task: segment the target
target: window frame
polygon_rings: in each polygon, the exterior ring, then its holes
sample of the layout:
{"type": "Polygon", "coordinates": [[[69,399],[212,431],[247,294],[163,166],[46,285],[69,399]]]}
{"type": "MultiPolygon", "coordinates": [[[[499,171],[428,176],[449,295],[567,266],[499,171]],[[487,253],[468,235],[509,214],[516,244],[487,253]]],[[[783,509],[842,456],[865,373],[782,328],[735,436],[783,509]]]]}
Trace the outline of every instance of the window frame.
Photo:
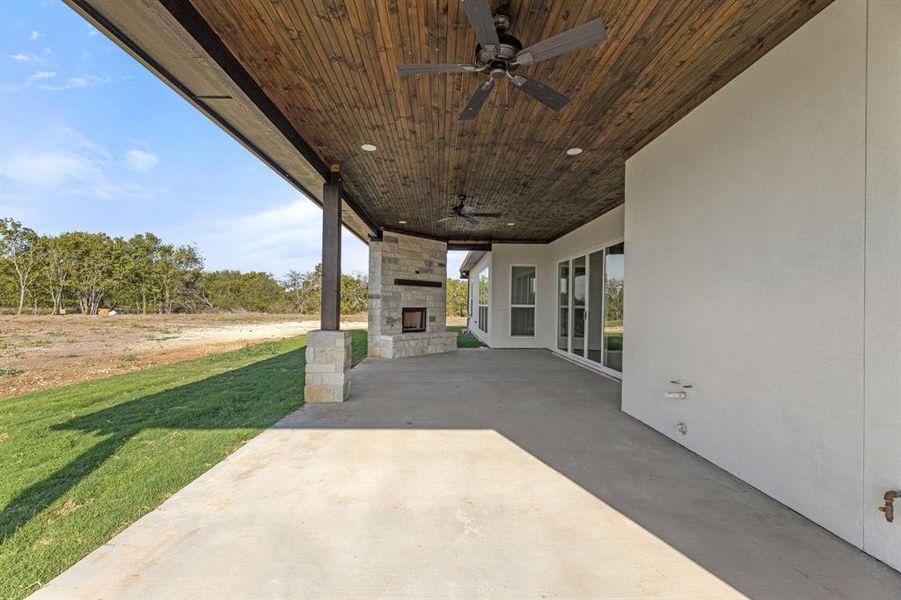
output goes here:
{"type": "MultiPolygon", "coordinates": [[[[555,294],[559,294],[559,278],[557,269],[561,263],[568,263],[572,270],[572,261],[581,256],[588,256],[595,251],[604,250],[606,260],[606,250],[626,241],[624,236],[617,236],[606,242],[589,246],[581,251],[558,257],[553,259],[555,271],[554,276],[558,283],[555,287],[554,307],[555,311],[559,310],[559,297],[555,294]]],[[[622,381],[623,372],[616,371],[601,364],[579,356],[571,352],[571,341],[568,336],[568,350],[562,350],[556,347],[556,341],[560,335],[559,315],[555,314],[554,339],[555,343],[552,351],[562,355],[578,363],[610,377],[618,381],[622,381]]],[[[570,271],[569,291],[570,297],[570,304],[569,327],[572,332],[572,291],[573,287],[572,272],[570,271]]],[[[602,300],[602,312],[607,308],[602,300]]],[[[587,296],[586,302],[590,301],[587,296]]]]}
{"type": "Polygon", "coordinates": [[[525,339],[533,339],[537,338],[537,326],[538,304],[539,291],[538,278],[538,265],[525,263],[511,263],[508,275],[509,286],[508,307],[508,333],[510,338],[525,339]],[[513,270],[518,267],[532,268],[534,273],[535,290],[534,291],[534,300],[533,304],[513,304],[513,270]],[[532,335],[514,334],[512,329],[513,323],[513,318],[512,316],[514,308],[532,308],[533,322],[532,335]]]}
{"type": "Polygon", "coordinates": [[[477,289],[475,301],[478,313],[477,322],[477,328],[485,334],[489,334],[490,321],[491,291],[491,265],[487,263],[477,274],[477,289]],[[482,304],[482,276],[485,275],[487,304],[482,304]],[[482,323],[481,312],[481,307],[485,307],[485,316],[488,323],[482,323]]]}

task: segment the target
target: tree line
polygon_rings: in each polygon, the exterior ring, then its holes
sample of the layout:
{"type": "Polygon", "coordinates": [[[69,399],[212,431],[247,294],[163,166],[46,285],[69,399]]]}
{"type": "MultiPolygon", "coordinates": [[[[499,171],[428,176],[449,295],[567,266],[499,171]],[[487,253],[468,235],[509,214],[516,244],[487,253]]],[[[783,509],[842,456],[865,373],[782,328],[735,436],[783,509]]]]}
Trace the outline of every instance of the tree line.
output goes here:
{"type": "Polygon", "coordinates": [[[467,316],[469,287],[467,281],[448,278],[446,284],[447,295],[446,308],[446,312],[448,316],[456,316],[463,317],[467,316]]]}
{"type": "MultiPolygon", "coordinates": [[[[281,280],[265,272],[242,272],[234,270],[205,271],[203,257],[194,246],[168,244],[152,233],[137,234],[127,239],[102,233],[68,232],[55,236],[41,234],[13,219],[3,217],[0,221],[0,307],[20,314],[24,312],[49,312],[53,314],[71,310],[86,314],[96,314],[102,306],[129,313],[180,313],[214,311],[241,311],[318,313],[320,305],[321,265],[308,272],[291,270],[281,280]]],[[[368,303],[368,282],[365,275],[346,275],[342,276],[342,313],[353,314],[366,312],[368,303]]]]}

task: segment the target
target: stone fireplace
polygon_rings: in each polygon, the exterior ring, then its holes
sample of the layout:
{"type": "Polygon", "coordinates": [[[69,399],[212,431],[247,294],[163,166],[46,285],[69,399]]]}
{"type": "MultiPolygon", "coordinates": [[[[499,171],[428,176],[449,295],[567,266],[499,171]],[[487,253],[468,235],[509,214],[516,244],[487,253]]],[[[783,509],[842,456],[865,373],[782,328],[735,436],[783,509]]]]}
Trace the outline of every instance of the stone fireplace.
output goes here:
{"type": "Polygon", "coordinates": [[[456,333],[446,331],[446,266],[447,246],[444,242],[389,232],[385,232],[381,241],[370,241],[368,351],[370,357],[399,358],[453,351],[456,347],[456,333]]]}
{"type": "Polygon", "coordinates": [[[402,310],[402,333],[422,332],[426,332],[426,326],[427,308],[410,308],[404,307],[402,310]]]}

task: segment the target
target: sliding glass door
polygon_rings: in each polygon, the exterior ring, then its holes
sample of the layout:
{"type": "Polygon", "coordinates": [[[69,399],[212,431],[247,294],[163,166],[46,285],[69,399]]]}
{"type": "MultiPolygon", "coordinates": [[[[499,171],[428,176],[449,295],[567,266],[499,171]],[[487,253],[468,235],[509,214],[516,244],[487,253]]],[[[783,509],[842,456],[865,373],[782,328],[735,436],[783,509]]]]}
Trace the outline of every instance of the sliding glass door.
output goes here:
{"type": "Polygon", "coordinates": [[[624,244],[618,244],[558,263],[558,349],[589,360],[617,373],[622,372],[623,319],[624,244]]]}
{"type": "Polygon", "coordinates": [[[620,243],[605,250],[604,280],[604,366],[618,372],[622,372],[623,332],[624,263],[624,244],[620,243]]]}
{"type": "Polygon", "coordinates": [[[569,298],[570,278],[569,261],[558,264],[558,309],[557,346],[559,350],[569,352],[569,298]]]}
{"type": "Polygon", "coordinates": [[[603,363],[604,333],[604,299],[603,288],[604,250],[600,250],[590,254],[588,259],[590,278],[589,294],[590,298],[588,316],[588,341],[587,358],[597,363],[603,363]]]}
{"type": "Polygon", "coordinates": [[[585,350],[585,328],[587,288],[587,276],[586,257],[582,256],[572,260],[572,329],[570,352],[578,356],[584,356],[585,350]]]}

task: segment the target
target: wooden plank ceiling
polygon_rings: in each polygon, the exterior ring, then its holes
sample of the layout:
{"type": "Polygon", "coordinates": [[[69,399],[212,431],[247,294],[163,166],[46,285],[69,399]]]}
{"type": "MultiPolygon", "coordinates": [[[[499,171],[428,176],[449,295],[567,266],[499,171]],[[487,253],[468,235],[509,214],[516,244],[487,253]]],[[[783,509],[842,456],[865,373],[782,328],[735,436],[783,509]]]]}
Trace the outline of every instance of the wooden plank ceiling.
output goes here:
{"type": "Polygon", "coordinates": [[[346,186],[370,219],[381,227],[453,240],[499,240],[550,241],[624,202],[624,161],[825,7],[832,0],[515,0],[491,2],[493,10],[512,16],[511,32],[526,46],[597,17],[603,17],[610,38],[602,44],[523,69],[572,98],[572,102],[557,114],[501,81],[476,120],[462,123],[456,117],[485,76],[473,74],[398,76],[397,64],[472,62],[476,40],[458,0],[191,0],[193,5],[277,107],[326,164],[341,163],[346,186]],[[503,213],[473,225],[457,217],[443,221],[460,193],[476,211],[503,213]],[[571,158],[564,151],[575,145],[585,151],[571,158]],[[377,145],[377,152],[362,152],[364,142],[377,145]]]}

